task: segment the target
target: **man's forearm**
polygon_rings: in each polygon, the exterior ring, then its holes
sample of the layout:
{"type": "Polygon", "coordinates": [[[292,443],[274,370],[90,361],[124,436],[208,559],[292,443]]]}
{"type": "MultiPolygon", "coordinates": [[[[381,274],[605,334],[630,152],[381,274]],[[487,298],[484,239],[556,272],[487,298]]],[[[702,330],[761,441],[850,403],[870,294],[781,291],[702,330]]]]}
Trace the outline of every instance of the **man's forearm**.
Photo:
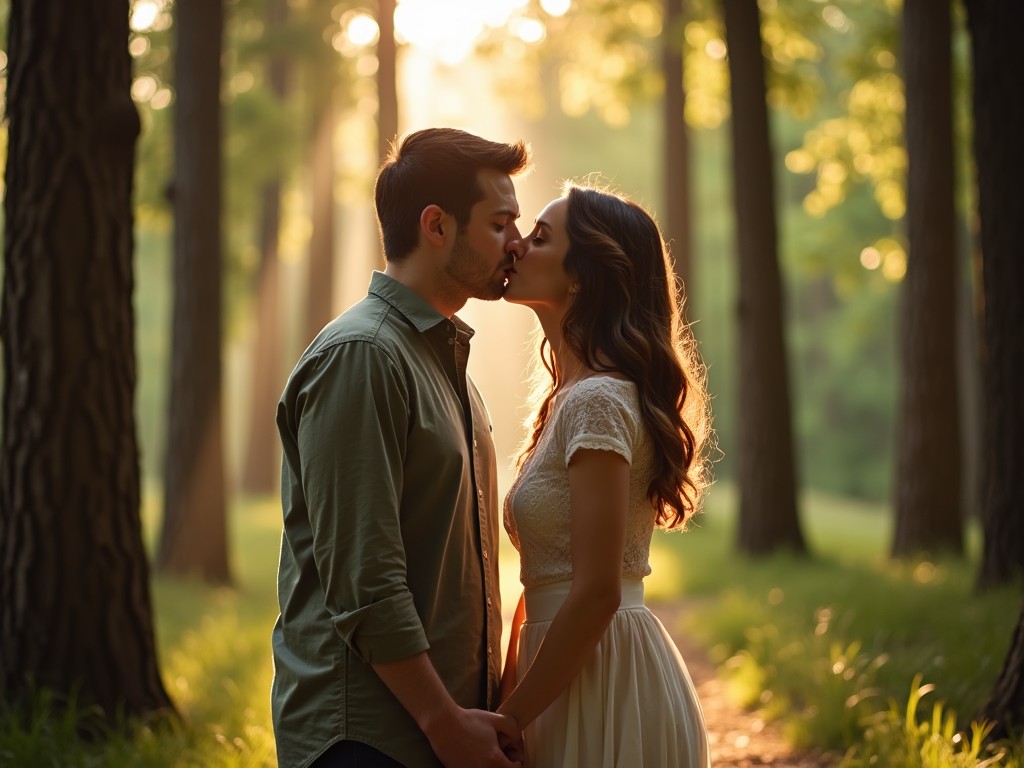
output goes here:
{"type": "Polygon", "coordinates": [[[393,662],[371,664],[374,670],[428,737],[435,723],[453,715],[458,706],[448,692],[429,659],[427,653],[423,652],[411,657],[393,662]]]}

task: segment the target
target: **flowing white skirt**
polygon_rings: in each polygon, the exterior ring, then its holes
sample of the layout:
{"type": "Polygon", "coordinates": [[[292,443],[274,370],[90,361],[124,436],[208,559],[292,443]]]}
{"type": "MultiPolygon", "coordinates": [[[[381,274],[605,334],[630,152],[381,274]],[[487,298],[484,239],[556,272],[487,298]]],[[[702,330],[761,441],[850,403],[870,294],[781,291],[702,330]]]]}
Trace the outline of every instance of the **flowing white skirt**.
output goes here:
{"type": "MultiPolygon", "coordinates": [[[[643,604],[643,581],[623,580],[621,605],[588,662],[570,685],[524,732],[528,768],[709,768],[710,760],[705,723],[693,683],[681,656],[661,622],[643,604]]],[[[552,619],[568,594],[570,582],[562,582],[526,590],[526,621],[522,627],[519,642],[518,673],[521,678],[533,663],[552,619]]]]}

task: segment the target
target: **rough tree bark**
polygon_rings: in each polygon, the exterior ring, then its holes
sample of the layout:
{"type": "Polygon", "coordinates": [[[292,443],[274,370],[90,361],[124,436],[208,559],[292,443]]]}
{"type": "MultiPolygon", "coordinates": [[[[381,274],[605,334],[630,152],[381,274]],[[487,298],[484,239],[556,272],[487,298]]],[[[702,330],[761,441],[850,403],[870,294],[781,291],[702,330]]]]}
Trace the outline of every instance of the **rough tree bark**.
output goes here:
{"type": "Polygon", "coordinates": [[[1019,735],[1024,722],[1024,603],[1022,603],[1018,620],[1002,670],[991,695],[979,714],[978,719],[994,723],[991,738],[1003,738],[1015,732],[1019,735]]]}
{"type": "Polygon", "coordinates": [[[740,508],[738,538],[739,549],[750,554],[763,554],[783,548],[802,553],[806,549],[798,517],[789,379],[784,332],[783,292],[777,252],[774,177],[765,90],[765,66],[760,33],[760,16],[756,0],[723,0],[731,84],[733,172],[739,279],[739,466],[740,508]]]}
{"type": "MultiPolygon", "coordinates": [[[[255,312],[255,334],[251,344],[252,354],[248,426],[249,434],[245,446],[240,486],[244,492],[267,495],[277,490],[280,474],[278,440],[275,417],[277,403],[285,383],[282,376],[282,326],[280,306],[280,270],[279,247],[281,215],[282,174],[279,169],[265,184],[261,193],[261,211],[259,238],[260,262],[256,277],[254,306],[255,312]]],[[[267,69],[268,84],[282,110],[287,99],[289,72],[288,61],[282,52],[270,56],[267,69]]],[[[268,7],[267,25],[280,30],[288,23],[288,5],[286,0],[271,0],[268,7]]]]}
{"type": "Polygon", "coordinates": [[[984,543],[978,585],[986,587],[1008,582],[1024,575],[1024,484],[1020,481],[1024,458],[1024,291],[1024,205],[1019,188],[1024,172],[1024,107],[1019,94],[1019,73],[1024,70],[1024,50],[1016,33],[1024,19],[1024,7],[988,0],[967,0],[968,20],[972,42],[974,139],[982,254],[983,315],[982,322],[982,379],[985,438],[983,452],[983,495],[982,518],[984,543]]]}
{"type": "MultiPolygon", "coordinates": [[[[982,323],[982,378],[985,439],[982,519],[984,542],[978,585],[983,588],[1019,579],[1024,571],[1024,484],[1019,479],[1024,460],[1024,302],[1024,262],[1024,203],[1019,192],[1020,179],[1024,176],[1024,107],[1019,96],[1019,73],[1024,70],[1024,50],[1018,38],[1024,11],[1020,5],[994,0],[966,0],[972,46],[974,141],[981,237],[984,309],[982,323]]],[[[994,736],[1006,735],[1012,725],[1018,737],[1024,727],[1024,604],[1004,666],[982,715],[997,724],[994,736]]]]}
{"type": "Polygon", "coordinates": [[[931,0],[904,0],[902,38],[906,90],[907,206],[908,267],[902,287],[901,348],[901,392],[897,438],[897,468],[895,480],[895,527],[891,550],[895,557],[942,549],[959,555],[963,549],[960,430],[956,344],[957,335],[956,312],[958,306],[952,110],[952,20],[950,3],[931,0]]]}
{"type": "Polygon", "coordinates": [[[139,119],[130,95],[131,65],[128,49],[129,0],[105,0],[69,4],[61,0],[13,0],[10,13],[7,106],[9,145],[6,172],[3,308],[0,317],[4,377],[0,455],[0,701],[22,704],[33,683],[67,696],[76,691],[80,706],[98,705],[105,716],[140,715],[172,708],[159,676],[153,632],[148,567],[141,536],[139,463],[133,404],[136,379],[134,348],[132,178],[139,119]]]}
{"type": "Polygon", "coordinates": [[[223,0],[178,0],[175,5],[177,49],[175,53],[174,157],[172,190],[174,209],[174,286],[168,440],[165,458],[164,516],[157,561],[160,570],[181,575],[194,573],[211,582],[230,582],[228,561],[222,400],[221,193],[222,171],[220,88],[223,0]]]}

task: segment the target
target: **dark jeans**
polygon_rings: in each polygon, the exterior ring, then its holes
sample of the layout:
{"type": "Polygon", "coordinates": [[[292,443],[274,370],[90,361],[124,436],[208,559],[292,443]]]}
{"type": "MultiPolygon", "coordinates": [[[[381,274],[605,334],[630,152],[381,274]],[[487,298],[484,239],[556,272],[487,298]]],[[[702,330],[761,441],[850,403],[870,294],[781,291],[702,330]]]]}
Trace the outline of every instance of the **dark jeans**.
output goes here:
{"type": "Polygon", "coordinates": [[[341,741],[333,745],[312,764],[311,768],[403,768],[402,764],[379,751],[363,743],[355,741],[341,741]]]}

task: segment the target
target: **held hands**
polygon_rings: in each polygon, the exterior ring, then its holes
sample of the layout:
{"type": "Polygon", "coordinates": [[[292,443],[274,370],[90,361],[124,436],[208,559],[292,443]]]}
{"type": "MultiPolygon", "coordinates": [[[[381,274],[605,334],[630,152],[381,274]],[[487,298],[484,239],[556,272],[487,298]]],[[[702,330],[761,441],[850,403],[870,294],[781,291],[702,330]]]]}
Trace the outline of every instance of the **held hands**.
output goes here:
{"type": "Polygon", "coordinates": [[[496,715],[503,719],[508,726],[508,730],[498,730],[497,734],[500,747],[507,758],[517,765],[525,766],[525,748],[521,728],[514,718],[508,715],[496,715]]]}
{"type": "Polygon", "coordinates": [[[508,716],[480,710],[455,708],[433,718],[424,731],[433,749],[446,768],[521,768],[524,754],[521,731],[514,719],[508,716]]]}

